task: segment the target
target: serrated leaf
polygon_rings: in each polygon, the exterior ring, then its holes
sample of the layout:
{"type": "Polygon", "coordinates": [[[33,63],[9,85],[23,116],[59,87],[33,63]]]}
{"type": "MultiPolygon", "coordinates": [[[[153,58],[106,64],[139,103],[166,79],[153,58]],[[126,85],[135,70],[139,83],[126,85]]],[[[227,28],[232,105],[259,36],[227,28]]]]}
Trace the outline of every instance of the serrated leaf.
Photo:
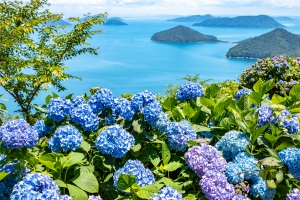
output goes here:
{"type": "Polygon", "coordinates": [[[205,98],[206,97],[201,97],[200,100],[201,105],[202,105],[210,109],[214,109],[212,108],[216,107],[216,103],[211,99],[205,98]]]}
{"type": "Polygon", "coordinates": [[[82,173],[84,174],[80,174],[78,178],[73,181],[73,183],[83,190],[88,192],[91,193],[98,193],[99,184],[98,183],[97,179],[94,174],[90,173],[82,173]]]}
{"type": "Polygon", "coordinates": [[[119,175],[118,182],[117,184],[119,189],[125,192],[128,192],[128,194],[131,190],[132,185],[135,183],[135,179],[136,180],[134,175],[129,175],[120,173],[122,174],[119,175]]]}
{"type": "Polygon", "coordinates": [[[278,183],[282,182],[284,178],[284,175],[283,170],[282,172],[281,170],[277,172],[276,177],[276,182],[278,183]]]}
{"type": "Polygon", "coordinates": [[[175,107],[172,111],[172,116],[176,121],[180,121],[185,118],[185,117],[182,110],[178,107],[175,107]]]}
{"type": "Polygon", "coordinates": [[[163,163],[165,165],[167,165],[171,158],[171,152],[168,146],[164,141],[162,144],[162,152],[161,150],[163,163]]]}
{"type": "Polygon", "coordinates": [[[131,148],[132,150],[132,151],[136,152],[140,150],[141,148],[141,144],[139,143],[137,144],[131,148]]]}
{"type": "Polygon", "coordinates": [[[40,155],[39,162],[41,163],[52,170],[57,171],[57,169],[55,167],[55,163],[57,162],[57,158],[55,154],[53,153],[48,153],[50,154],[45,154],[41,156],[40,155]]]}
{"type": "Polygon", "coordinates": [[[94,173],[95,167],[92,165],[88,165],[90,166],[82,166],[78,169],[80,169],[80,174],[89,173],[94,173]]]}
{"type": "Polygon", "coordinates": [[[152,147],[150,147],[146,149],[146,155],[150,160],[152,164],[156,167],[158,166],[160,162],[160,158],[157,153],[155,149],[152,147]]]}
{"type": "Polygon", "coordinates": [[[263,89],[263,83],[261,79],[260,79],[254,84],[253,89],[254,91],[258,93],[261,93],[263,89]]]}
{"type": "Polygon", "coordinates": [[[72,166],[72,165],[80,163],[85,157],[84,154],[76,152],[70,152],[68,156],[66,157],[65,158],[63,164],[63,168],[66,168],[72,166]]]}
{"type": "Polygon", "coordinates": [[[277,94],[274,94],[271,100],[273,104],[280,104],[286,100],[281,96],[277,94]]]}
{"type": "Polygon", "coordinates": [[[89,143],[83,140],[80,146],[80,148],[84,149],[87,153],[90,149],[91,147],[91,145],[89,143]]]}
{"type": "Polygon", "coordinates": [[[268,126],[268,124],[263,126],[262,126],[253,131],[253,133],[251,135],[251,143],[253,144],[260,135],[265,131],[268,126]]]}
{"type": "Polygon", "coordinates": [[[273,79],[271,79],[267,81],[263,84],[263,87],[261,93],[264,94],[270,91],[275,85],[275,80],[273,79]]]}
{"type": "Polygon", "coordinates": [[[292,97],[292,100],[295,102],[300,100],[300,83],[296,84],[298,85],[293,86],[289,93],[290,97],[292,97]]]}
{"type": "Polygon", "coordinates": [[[140,133],[144,132],[143,131],[142,122],[139,120],[134,120],[132,123],[133,128],[135,132],[140,133]]]}
{"type": "Polygon", "coordinates": [[[276,151],[290,147],[296,146],[291,142],[289,141],[285,141],[283,142],[275,148],[276,151]]]}
{"type": "Polygon", "coordinates": [[[163,169],[172,172],[170,171],[175,171],[176,170],[182,166],[182,163],[176,162],[172,162],[168,164],[163,167],[163,169]]]}
{"type": "Polygon", "coordinates": [[[152,184],[150,185],[144,186],[139,188],[138,192],[136,193],[138,197],[139,197],[143,199],[150,199],[153,195],[158,193],[159,191],[156,185],[152,184]]]}
{"type": "Polygon", "coordinates": [[[276,187],[275,181],[273,180],[267,180],[267,184],[268,188],[275,189],[276,187]]]}
{"type": "Polygon", "coordinates": [[[67,187],[67,186],[63,181],[56,179],[58,180],[54,180],[55,183],[60,187],[68,188],[67,187]]]}
{"type": "Polygon", "coordinates": [[[253,104],[259,105],[261,103],[262,95],[261,94],[257,92],[255,92],[251,93],[248,97],[248,99],[250,103],[255,103],[253,104]]]}
{"type": "Polygon", "coordinates": [[[220,91],[220,87],[216,84],[211,84],[210,86],[206,88],[205,92],[205,96],[209,98],[212,97],[212,98],[216,98],[218,95],[220,91]]]}
{"type": "Polygon", "coordinates": [[[193,108],[189,105],[188,104],[184,106],[183,109],[183,114],[190,119],[194,116],[195,113],[194,112],[193,108]]]}
{"type": "Polygon", "coordinates": [[[10,173],[8,173],[4,171],[3,171],[1,172],[0,173],[0,181],[1,181],[10,173]]]}
{"type": "Polygon", "coordinates": [[[168,97],[163,103],[162,106],[165,110],[170,111],[175,107],[176,107],[177,103],[177,100],[176,99],[172,97],[168,97]]]}
{"type": "Polygon", "coordinates": [[[203,126],[195,124],[191,127],[197,132],[209,132],[212,130],[210,128],[203,126]]]}
{"type": "Polygon", "coordinates": [[[85,193],[87,192],[85,192],[76,186],[69,184],[67,184],[67,185],[69,192],[70,196],[74,199],[72,200],[86,200],[88,199],[88,195],[85,193]]]}
{"type": "Polygon", "coordinates": [[[280,161],[272,157],[267,157],[259,161],[262,165],[271,166],[279,166],[280,161]]]}

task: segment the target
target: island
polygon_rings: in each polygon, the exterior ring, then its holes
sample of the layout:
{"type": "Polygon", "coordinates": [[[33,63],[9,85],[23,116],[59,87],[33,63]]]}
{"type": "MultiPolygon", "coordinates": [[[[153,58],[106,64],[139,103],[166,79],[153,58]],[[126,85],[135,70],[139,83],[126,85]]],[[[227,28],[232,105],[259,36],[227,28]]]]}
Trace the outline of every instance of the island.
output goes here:
{"type": "Polygon", "coordinates": [[[293,21],[296,20],[286,16],[281,16],[279,17],[271,17],[274,19],[278,21],[293,21]]]}
{"type": "Polygon", "coordinates": [[[67,26],[72,25],[66,21],[62,19],[57,20],[59,21],[53,22],[52,20],[45,24],[48,26],[67,26]]]}
{"type": "Polygon", "coordinates": [[[257,37],[248,39],[240,42],[235,46],[233,47],[227,52],[226,57],[250,58],[258,58],[271,57],[277,55],[284,55],[294,57],[300,56],[300,36],[289,32],[282,28],[277,28],[277,29],[257,37]]]}
{"type": "Polygon", "coordinates": [[[108,18],[107,21],[104,22],[103,25],[116,26],[129,25],[127,24],[120,19],[122,18],[113,17],[115,18],[108,18]]]}
{"type": "Polygon", "coordinates": [[[192,25],[194,26],[198,26],[215,27],[234,27],[255,28],[281,28],[286,27],[275,20],[273,18],[266,15],[260,15],[258,16],[242,16],[231,18],[227,17],[223,18],[214,18],[206,20],[200,23],[196,23],[192,25]]]}
{"type": "Polygon", "coordinates": [[[219,42],[219,41],[215,36],[207,35],[202,34],[197,31],[187,27],[180,25],[173,28],[156,33],[151,37],[151,40],[158,42],[164,42],[183,43],[187,43],[206,42],[219,42]]]}
{"type": "Polygon", "coordinates": [[[167,21],[182,22],[200,22],[208,19],[215,18],[212,15],[208,14],[204,15],[195,15],[184,17],[180,17],[172,19],[167,20],[167,21]]]}

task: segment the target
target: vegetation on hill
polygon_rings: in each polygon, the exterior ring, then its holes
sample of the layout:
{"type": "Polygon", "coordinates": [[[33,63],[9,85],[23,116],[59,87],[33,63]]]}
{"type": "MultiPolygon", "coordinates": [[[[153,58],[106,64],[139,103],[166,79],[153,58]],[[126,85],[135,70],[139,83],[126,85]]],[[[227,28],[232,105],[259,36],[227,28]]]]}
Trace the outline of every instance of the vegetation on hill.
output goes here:
{"type": "Polygon", "coordinates": [[[156,33],[150,39],[159,42],[171,42],[182,43],[201,42],[217,42],[219,41],[215,36],[205,35],[198,32],[190,28],[180,25],[173,28],[163,31],[156,33]]]}
{"type": "Polygon", "coordinates": [[[266,15],[261,15],[257,16],[242,16],[231,18],[226,17],[224,18],[215,18],[206,20],[200,23],[196,23],[192,25],[195,26],[199,26],[218,27],[249,27],[254,28],[252,27],[261,28],[274,28],[283,27],[285,26],[281,24],[276,21],[272,18],[266,15]]]}
{"type": "Polygon", "coordinates": [[[121,20],[117,18],[110,18],[106,20],[103,24],[103,25],[116,26],[129,25],[127,24],[121,20]]]}
{"type": "Polygon", "coordinates": [[[167,20],[167,21],[182,22],[200,22],[208,19],[215,18],[212,15],[208,14],[204,15],[195,15],[184,17],[180,17],[172,19],[167,20]]]}
{"type": "Polygon", "coordinates": [[[248,39],[240,42],[235,46],[233,47],[227,52],[226,57],[235,57],[252,58],[256,58],[271,57],[277,55],[285,55],[289,56],[296,57],[300,56],[300,35],[293,34],[281,28],[277,28],[277,29],[257,37],[248,39]]]}
{"type": "Polygon", "coordinates": [[[283,16],[280,17],[271,17],[274,19],[280,21],[291,21],[296,20],[289,17],[283,16]]]}

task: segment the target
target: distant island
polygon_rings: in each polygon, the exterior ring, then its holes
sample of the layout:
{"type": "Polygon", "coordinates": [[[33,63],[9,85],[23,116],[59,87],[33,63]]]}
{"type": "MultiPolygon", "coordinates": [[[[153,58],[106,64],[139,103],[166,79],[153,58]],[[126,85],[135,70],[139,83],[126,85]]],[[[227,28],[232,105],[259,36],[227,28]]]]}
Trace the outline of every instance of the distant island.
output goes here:
{"type": "Polygon", "coordinates": [[[172,19],[167,20],[167,21],[182,22],[200,22],[208,19],[215,18],[212,15],[208,14],[204,15],[195,15],[184,17],[180,17],[172,19]]]}
{"type": "Polygon", "coordinates": [[[159,42],[166,42],[183,43],[187,43],[206,42],[219,42],[219,41],[215,36],[205,35],[198,32],[190,28],[180,25],[173,28],[163,31],[154,34],[151,38],[151,40],[159,42]]]}
{"type": "Polygon", "coordinates": [[[54,26],[65,26],[72,25],[66,21],[62,19],[59,19],[59,20],[55,22],[51,21],[50,20],[47,24],[49,27],[49,25],[54,26]]]}
{"type": "Polygon", "coordinates": [[[285,27],[285,26],[276,21],[272,18],[266,15],[260,15],[258,16],[242,16],[231,18],[225,17],[227,18],[214,18],[206,20],[200,23],[196,23],[192,25],[194,26],[198,26],[215,27],[234,27],[255,28],[280,28],[285,27]]]}
{"type": "Polygon", "coordinates": [[[116,26],[129,25],[127,24],[120,19],[122,18],[113,17],[115,18],[108,18],[106,22],[105,20],[105,24],[104,22],[103,25],[116,26]]]}
{"type": "Polygon", "coordinates": [[[296,20],[289,17],[283,16],[282,16],[280,17],[271,17],[274,19],[280,21],[293,21],[296,20]]]}
{"type": "Polygon", "coordinates": [[[277,29],[262,35],[258,37],[248,39],[240,42],[235,46],[233,47],[227,52],[226,57],[231,57],[252,58],[258,58],[271,57],[277,55],[287,55],[292,57],[296,57],[300,56],[300,35],[293,34],[281,28],[277,28],[277,29]]]}

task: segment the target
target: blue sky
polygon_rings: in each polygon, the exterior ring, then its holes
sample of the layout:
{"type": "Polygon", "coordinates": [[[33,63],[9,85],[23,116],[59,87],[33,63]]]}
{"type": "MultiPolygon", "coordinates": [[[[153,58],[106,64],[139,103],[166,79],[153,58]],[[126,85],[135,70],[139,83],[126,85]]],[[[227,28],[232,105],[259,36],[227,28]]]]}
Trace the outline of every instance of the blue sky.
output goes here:
{"type": "Polygon", "coordinates": [[[275,16],[299,16],[300,4],[299,0],[48,0],[51,4],[50,11],[57,13],[64,13],[65,17],[76,16],[82,16],[89,12],[93,14],[108,12],[110,17],[154,17],[166,15],[186,15],[201,14],[199,15],[210,14],[217,16],[222,16],[226,15],[230,16],[241,15],[254,15],[265,14],[275,16]]]}

